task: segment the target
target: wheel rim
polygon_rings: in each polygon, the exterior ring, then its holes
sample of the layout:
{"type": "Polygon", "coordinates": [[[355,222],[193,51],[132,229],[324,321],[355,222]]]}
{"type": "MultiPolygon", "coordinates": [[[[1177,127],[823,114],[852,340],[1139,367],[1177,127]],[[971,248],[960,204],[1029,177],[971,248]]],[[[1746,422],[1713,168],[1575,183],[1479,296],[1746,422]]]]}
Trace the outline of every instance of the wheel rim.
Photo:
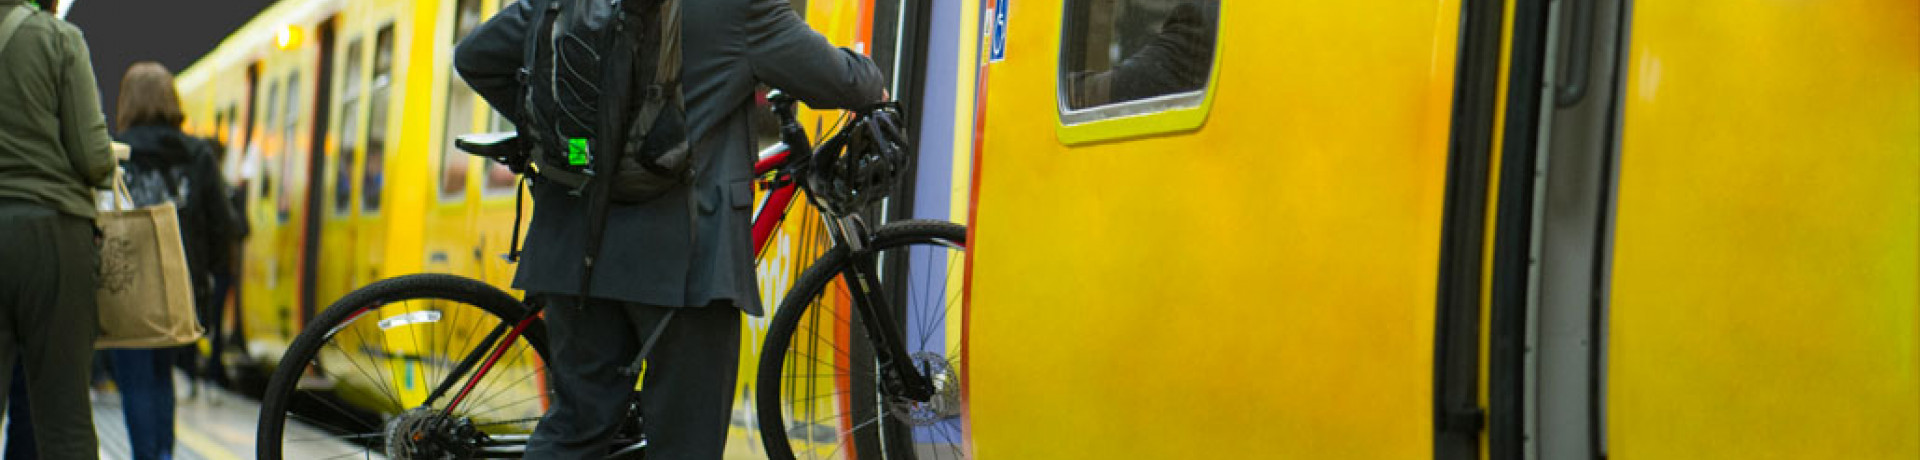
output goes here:
{"type": "Polygon", "coordinates": [[[905,279],[881,279],[896,305],[905,302],[905,344],[914,366],[936,383],[935,396],[927,401],[913,401],[877,390],[873,352],[852,309],[844,283],[837,277],[813,298],[782,351],[778,388],[758,391],[777,391],[783,428],[796,459],[888,459],[967,459],[963,425],[965,361],[960,339],[960,271],[965,259],[960,245],[922,237],[903,247],[882,248],[880,263],[891,268],[882,271],[905,279]]]}
{"type": "MultiPolygon", "coordinates": [[[[478,307],[451,300],[423,298],[361,304],[330,327],[318,343],[296,344],[282,361],[281,375],[304,369],[292,383],[275,389],[281,402],[278,446],[283,457],[318,458],[420,458],[434,452],[474,451],[485,447],[481,439],[515,440],[529,434],[546,407],[545,363],[525,336],[513,341],[495,366],[475,384],[471,393],[449,415],[446,405],[466,382],[462,380],[430,406],[423,405],[427,395],[449,377],[457,363],[502,321],[498,316],[478,307]],[[403,432],[412,434],[403,438],[393,435],[403,432]]],[[[265,433],[263,441],[271,443],[272,433],[265,433]]]]}

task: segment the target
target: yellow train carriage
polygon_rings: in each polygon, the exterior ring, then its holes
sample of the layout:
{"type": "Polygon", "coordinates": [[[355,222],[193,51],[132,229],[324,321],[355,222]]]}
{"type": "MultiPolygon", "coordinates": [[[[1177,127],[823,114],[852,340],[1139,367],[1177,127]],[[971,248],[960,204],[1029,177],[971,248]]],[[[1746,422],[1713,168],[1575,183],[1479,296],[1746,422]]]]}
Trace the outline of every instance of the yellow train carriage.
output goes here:
{"type": "MultiPolygon", "coordinates": [[[[254,232],[245,244],[237,298],[238,336],[244,338],[245,355],[269,367],[317,312],[354,288],[392,275],[428,271],[452,272],[506,284],[508,265],[489,254],[505,253],[511,223],[513,178],[503,170],[440,147],[449,134],[484,130],[493,120],[449,70],[453,42],[479,21],[487,2],[465,0],[448,2],[356,1],[284,2],[270,7],[183,73],[179,80],[193,130],[222,137],[232,149],[227,167],[243,180],[247,217],[254,232]]],[[[310,383],[362,390],[396,384],[417,399],[430,367],[451,367],[444,356],[426,356],[406,339],[407,330],[365,331],[384,338],[377,343],[394,368],[381,374],[343,373],[349,381],[310,383]],[[351,381],[359,378],[384,378],[395,382],[351,381]]],[[[518,408],[522,416],[538,416],[540,406],[518,408]]],[[[522,390],[537,395],[538,385],[522,390]]]]}
{"type": "Polygon", "coordinates": [[[970,442],[980,458],[1913,458],[1920,455],[1920,153],[1920,13],[1911,2],[1637,2],[1603,1],[1259,2],[1171,0],[982,1],[974,159],[967,321],[970,442]],[[1088,97],[1083,86],[1107,78],[1147,44],[1197,26],[1182,5],[1220,7],[1208,62],[1159,61],[1161,74],[1206,70],[1204,83],[1129,99],[1088,97]]]}

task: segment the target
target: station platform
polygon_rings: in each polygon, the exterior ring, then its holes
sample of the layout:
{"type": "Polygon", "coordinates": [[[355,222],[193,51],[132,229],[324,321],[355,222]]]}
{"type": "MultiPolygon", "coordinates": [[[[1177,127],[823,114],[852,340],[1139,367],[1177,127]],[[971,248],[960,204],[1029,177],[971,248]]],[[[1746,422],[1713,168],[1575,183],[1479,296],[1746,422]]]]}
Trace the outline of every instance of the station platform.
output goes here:
{"type": "MultiPolygon", "coordinates": [[[[195,394],[184,374],[176,373],[175,449],[173,460],[238,460],[255,458],[254,442],[259,410],[258,401],[208,384],[202,385],[195,394]]],[[[95,390],[92,407],[101,460],[122,460],[132,458],[120,395],[112,390],[95,390]]],[[[339,446],[316,446],[321,451],[300,453],[289,458],[381,458],[377,455],[366,457],[364,452],[342,442],[339,446]]],[[[306,439],[325,438],[318,431],[306,426],[293,426],[288,429],[312,433],[306,439]]],[[[0,446],[5,442],[4,430],[0,430],[0,446]]]]}

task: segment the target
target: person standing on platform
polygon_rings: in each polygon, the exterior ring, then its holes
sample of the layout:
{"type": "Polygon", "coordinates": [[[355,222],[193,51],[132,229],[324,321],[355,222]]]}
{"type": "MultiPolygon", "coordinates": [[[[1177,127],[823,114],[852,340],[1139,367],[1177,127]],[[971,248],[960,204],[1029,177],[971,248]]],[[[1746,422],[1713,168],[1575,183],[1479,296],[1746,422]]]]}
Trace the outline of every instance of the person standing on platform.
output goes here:
{"type": "Polygon", "coordinates": [[[88,392],[97,322],[96,290],[99,254],[94,190],[107,188],[115,165],[86,42],[77,28],[53,16],[51,7],[17,0],[0,0],[0,203],[0,281],[0,382],[10,382],[18,359],[31,402],[32,431],[41,459],[96,459],[98,450],[88,392]]]}
{"type": "MultiPolygon", "coordinates": [[[[196,299],[203,307],[211,303],[212,280],[207,269],[214,248],[232,240],[238,226],[236,217],[226,200],[228,191],[214,161],[210,145],[181,131],[184,118],[171,73],[156,61],[132,64],[122,81],[115,119],[121,141],[132,148],[132,156],[122,164],[126,172],[127,188],[135,205],[144,206],[171,201],[177,208],[187,263],[196,299]]],[[[171,458],[174,442],[174,395],[172,369],[176,356],[192,356],[188,350],[166,349],[118,349],[109,351],[113,377],[121,393],[134,460],[157,460],[171,458]]]]}

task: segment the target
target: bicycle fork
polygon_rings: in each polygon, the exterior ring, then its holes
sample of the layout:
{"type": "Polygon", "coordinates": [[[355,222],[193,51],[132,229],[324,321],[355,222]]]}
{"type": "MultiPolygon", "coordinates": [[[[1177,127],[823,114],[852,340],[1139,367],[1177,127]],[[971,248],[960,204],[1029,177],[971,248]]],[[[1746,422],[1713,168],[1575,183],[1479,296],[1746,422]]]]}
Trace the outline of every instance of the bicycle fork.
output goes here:
{"type": "Polygon", "coordinates": [[[917,402],[926,402],[932,399],[936,390],[931,380],[915,367],[901,330],[893,325],[897,324],[892,303],[879,292],[881,284],[876,267],[878,253],[866,245],[869,233],[857,214],[838,219],[839,232],[828,232],[848,248],[850,261],[841,273],[853,292],[851,298],[857,313],[867,320],[862,323],[865,332],[873,341],[880,384],[887,394],[901,396],[917,402]]]}

